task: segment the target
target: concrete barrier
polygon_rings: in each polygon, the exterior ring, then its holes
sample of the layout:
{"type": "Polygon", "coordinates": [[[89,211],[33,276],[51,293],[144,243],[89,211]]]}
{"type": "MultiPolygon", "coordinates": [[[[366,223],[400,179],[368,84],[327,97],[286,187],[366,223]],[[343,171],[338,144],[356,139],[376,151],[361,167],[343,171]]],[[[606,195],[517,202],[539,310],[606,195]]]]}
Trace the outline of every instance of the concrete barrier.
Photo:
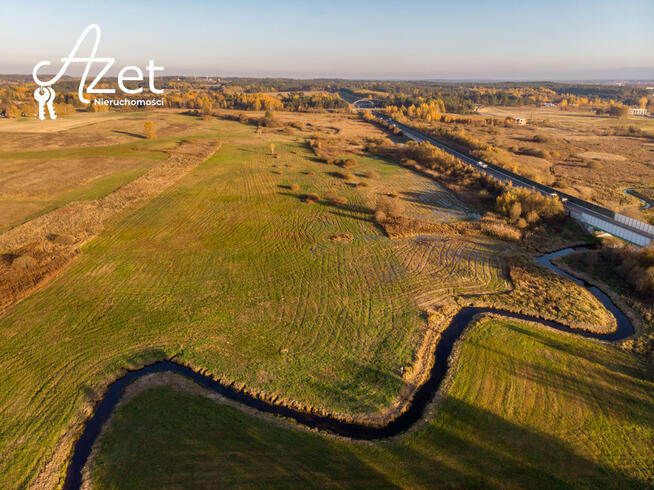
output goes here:
{"type": "Polygon", "coordinates": [[[614,219],[619,222],[623,223],[631,227],[645,232],[651,235],[654,235],[654,226],[648,224],[638,220],[622,215],[616,212],[614,219]]]}
{"type": "Polygon", "coordinates": [[[647,246],[651,241],[651,239],[633,231],[625,229],[616,224],[602,219],[596,216],[585,213],[582,211],[574,210],[570,210],[570,216],[582,222],[629,242],[641,246],[647,246]]]}

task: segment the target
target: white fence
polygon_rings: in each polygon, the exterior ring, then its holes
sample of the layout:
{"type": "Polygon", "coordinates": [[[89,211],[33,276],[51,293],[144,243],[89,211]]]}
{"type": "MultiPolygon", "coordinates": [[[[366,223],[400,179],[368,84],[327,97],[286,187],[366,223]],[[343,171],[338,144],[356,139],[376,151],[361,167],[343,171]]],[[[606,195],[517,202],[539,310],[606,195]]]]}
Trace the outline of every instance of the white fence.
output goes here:
{"type": "Polygon", "coordinates": [[[643,231],[651,235],[654,235],[654,226],[648,224],[638,220],[616,213],[614,219],[629,226],[643,231]]]}
{"type": "Polygon", "coordinates": [[[595,216],[579,211],[570,209],[570,216],[605,232],[640,246],[646,246],[650,243],[651,239],[643,235],[633,231],[625,229],[613,223],[611,223],[595,216]]]}

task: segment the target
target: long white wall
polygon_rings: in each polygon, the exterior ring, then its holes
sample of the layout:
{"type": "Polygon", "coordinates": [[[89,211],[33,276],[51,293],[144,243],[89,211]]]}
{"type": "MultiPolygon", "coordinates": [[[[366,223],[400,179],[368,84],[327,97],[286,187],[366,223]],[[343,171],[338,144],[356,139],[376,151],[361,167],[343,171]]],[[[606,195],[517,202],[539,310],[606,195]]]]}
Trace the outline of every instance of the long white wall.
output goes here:
{"type": "Polygon", "coordinates": [[[615,213],[615,220],[637,229],[641,230],[649,234],[654,235],[654,226],[648,224],[638,220],[622,215],[618,213],[615,213]]]}
{"type": "Polygon", "coordinates": [[[609,222],[602,219],[577,210],[570,210],[570,216],[594,227],[630,242],[640,246],[647,246],[651,240],[644,236],[630,230],[626,230],[618,225],[609,222]]]}

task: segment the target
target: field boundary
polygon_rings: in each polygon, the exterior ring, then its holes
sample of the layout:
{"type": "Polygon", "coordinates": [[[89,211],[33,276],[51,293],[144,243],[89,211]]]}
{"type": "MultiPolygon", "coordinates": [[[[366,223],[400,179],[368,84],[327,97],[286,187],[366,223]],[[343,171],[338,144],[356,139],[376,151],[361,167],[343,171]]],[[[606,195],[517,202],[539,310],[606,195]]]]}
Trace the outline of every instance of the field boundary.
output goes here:
{"type": "Polygon", "coordinates": [[[162,163],[148,170],[145,174],[98,200],[73,202],[11,229],[0,235],[0,314],[16,303],[30,294],[46,280],[50,280],[62,270],[79,252],[81,247],[100,233],[108,219],[125,210],[133,210],[162,192],[187,174],[198,165],[208,159],[220,149],[221,142],[214,140],[183,140],[177,148],[168,151],[170,157],[162,163]]]}

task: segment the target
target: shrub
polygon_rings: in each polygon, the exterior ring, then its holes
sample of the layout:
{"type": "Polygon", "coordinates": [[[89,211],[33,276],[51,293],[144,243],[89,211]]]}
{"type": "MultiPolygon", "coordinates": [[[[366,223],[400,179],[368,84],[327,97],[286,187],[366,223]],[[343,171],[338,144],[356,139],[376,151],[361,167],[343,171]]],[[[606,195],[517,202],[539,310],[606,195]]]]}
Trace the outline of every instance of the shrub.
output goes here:
{"type": "Polygon", "coordinates": [[[339,166],[348,169],[356,167],[358,164],[356,160],[352,158],[348,158],[350,159],[342,160],[339,162],[339,166]]]}
{"type": "Polygon", "coordinates": [[[155,139],[157,138],[155,126],[153,122],[151,121],[146,121],[144,124],[144,135],[146,139],[155,139]]]}
{"type": "Polygon", "coordinates": [[[337,176],[345,180],[351,180],[355,179],[355,175],[353,173],[349,172],[345,172],[341,171],[342,172],[337,172],[337,176]]]}
{"type": "Polygon", "coordinates": [[[531,210],[527,213],[526,217],[526,221],[530,224],[538,222],[540,220],[540,216],[538,214],[535,210],[531,210]]]}
{"type": "Polygon", "coordinates": [[[22,270],[31,268],[35,266],[37,262],[33,257],[27,255],[23,255],[16,258],[12,261],[12,265],[14,268],[22,270]]]}
{"type": "Polygon", "coordinates": [[[300,186],[296,184],[293,184],[289,186],[289,188],[291,191],[295,191],[299,190],[300,186]]]}
{"type": "Polygon", "coordinates": [[[533,136],[532,141],[540,143],[545,143],[549,141],[550,139],[549,137],[543,134],[537,134],[533,136]]]}
{"type": "Polygon", "coordinates": [[[542,149],[535,149],[527,147],[522,147],[519,149],[519,153],[530,156],[533,156],[545,159],[549,159],[553,156],[547,151],[542,149]]]}
{"type": "Polygon", "coordinates": [[[346,202],[348,202],[346,198],[342,196],[335,196],[329,200],[330,203],[336,205],[343,205],[348,203],[346,202]]]}
{"type": "Polygon", "coordinates": [[[373,179],[379,178],[379,174],[375,171],[371,170],[364,173],[364,175],[365,177],[373,179]]]}
{"type": "Polygon", "coordinates": [[[380,224],[385,222],[386,220],[386,213],[380,209],[377,209],[374,214],[374,218],[375,222],[380,224]]]}
{"type": "Polygon", "coordinates": [[[315,203],[319,202],[320,198],[318,194],[314,193],[308,193],[303,196],[303,201],[306,203],[315,203]]]}
{"type": "Polygon", "coordinates": [[[614,104],[612,105],[611,105],[608,111],[609,115],[613,117],[625,117],[629,114],[629,110],[627,106],[622,104],[614,104]]]}
{"type": "Polygon", "coordinates": [[[281,126],[281,122],[278,120],[274,111],[266,111],[264,116],[259,122],[259,124],[265,127],[272,128],[281,126]]]}
{"type": "Polygon", "coordinates": [[[525,217],[530,216],[532,220],[537,216],[542,219],[551,220],[559,217],[563,215],[563,205],[557,197],[544,196],[537,192],[523,188],[509,188],[496,198],[496,209],[498,213],[511,219],[515,220],[520,217],[525,217]],[[520,213],[517,212],[519,208],[520,213]]]}
{"type": "Polygon", "coordinates": [[[522,206],[520,202],[516,200],[510,205],[509,210],[509,217],[514,221],[518,220],[520,217],[522,213],[522,206]]]}
{"type": "MultiPolygon", "coordinates": [[[[637,293],[650,304],[654,306],[654,244],[638,249],[629,246],[625,247],[616,247],[602,248],[599,253],[601,259],[600,261],[602,268],[621,278],[637,293]]],[[[590,263],[591,254],[584,254],[580,256],[587,265],[595,265],[590,263]]]]}
{"type": "Polygon", "coordinates": [[[505,223],[494,221],[482,220],[480,223],[481,231],[489,235],[503,240],[510,241],[519,241],[522,235],[520,231],[505,223]]]}
{"type": "Polygon", "coordinates": [[[400,200],[396,198],[391,198],[383,196],[378,199],[376,207],[376,211],[382,210],[386,215],[395,217],[399,216],[403,213],[404,209],[404,203],[400,200]]]}

